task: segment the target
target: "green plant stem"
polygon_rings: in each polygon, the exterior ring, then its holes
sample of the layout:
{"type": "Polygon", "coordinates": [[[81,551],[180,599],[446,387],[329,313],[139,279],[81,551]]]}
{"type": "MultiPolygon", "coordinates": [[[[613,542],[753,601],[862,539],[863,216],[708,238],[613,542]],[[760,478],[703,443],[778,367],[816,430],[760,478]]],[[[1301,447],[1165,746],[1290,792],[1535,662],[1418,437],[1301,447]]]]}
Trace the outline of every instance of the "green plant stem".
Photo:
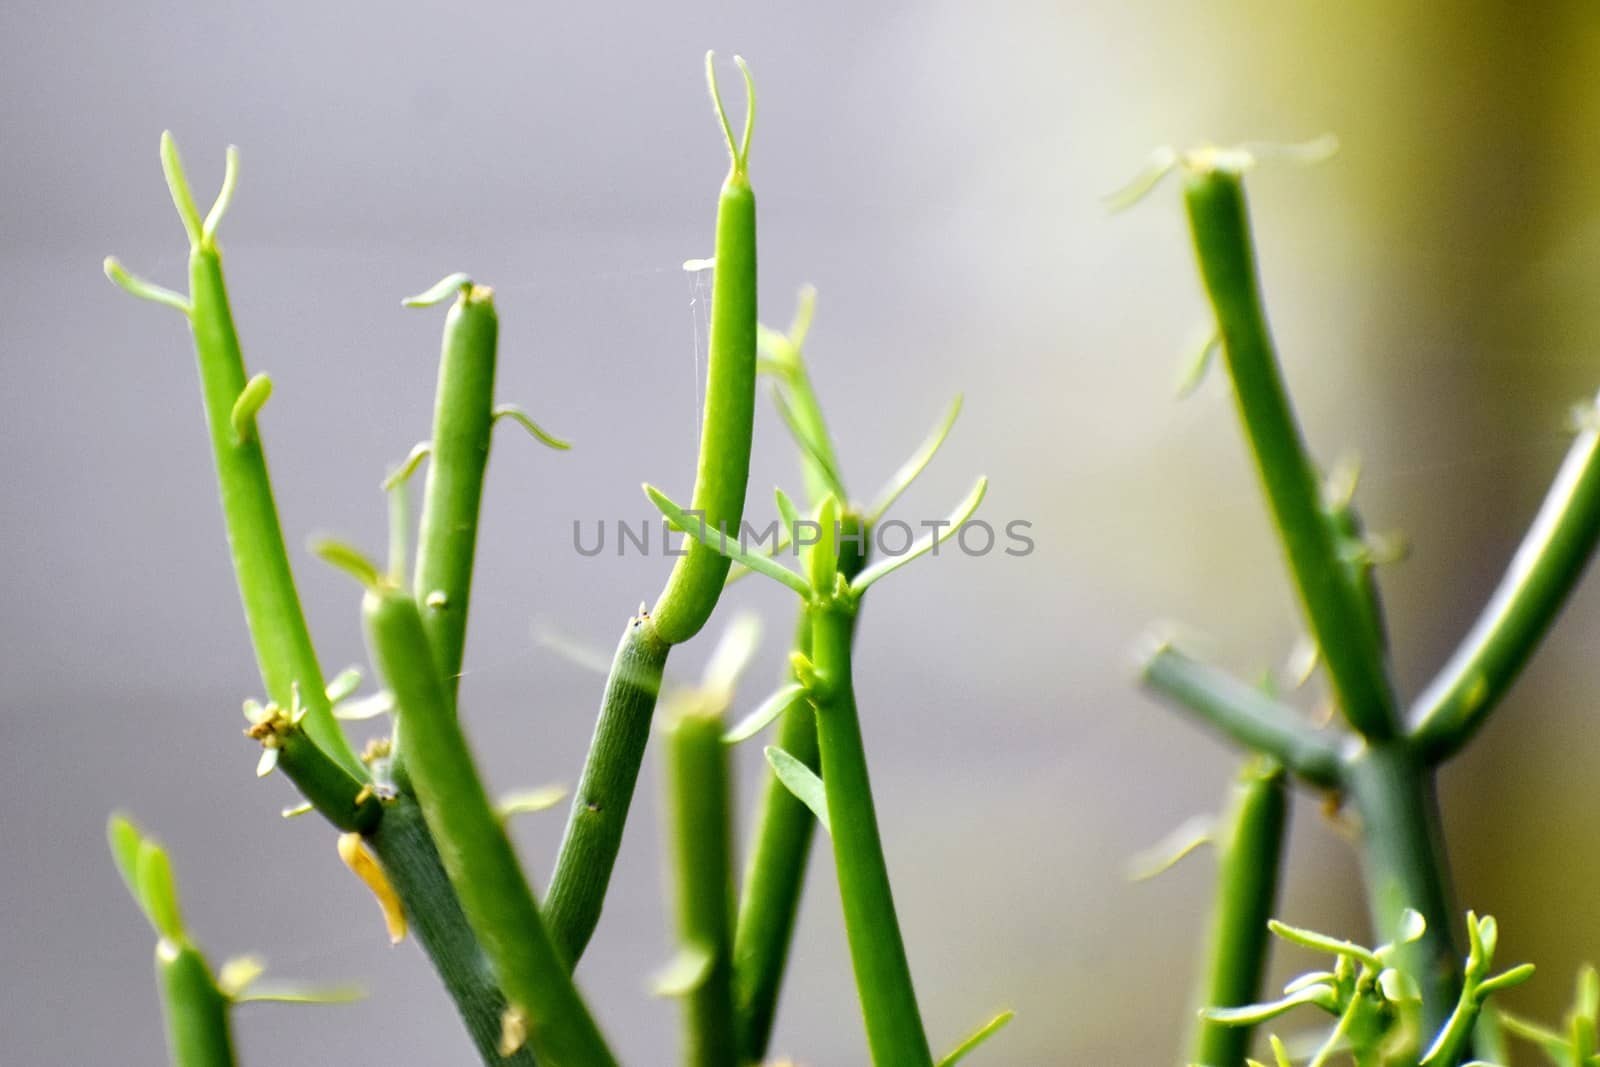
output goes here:
{"type": "Polygon", "coordinates": [[[1539,511],[1488,604],[1453,656],[1414,704],[1411,719],[1416,742],[1425,759],[1436,764],[1458,752],[1489,717],[1550,628],[1585,569],[1600,537],[1600,433],[1592,428],[1583,430],[1569,451],[1539,511]]]}
{"type": "MultiPolygon", "coordinates": [[[[721,189],[717,214],[707,380],[699,455],[691,508],[710,532],[738,536],[747,489],[754,416],[757,350],[757,289],[756,206],[748,175],[749,136],[755,105],[753,87],[748,98],[749,115],[742,148],[735,145],[724,115],[707,55],[708,78],[727,136],[733,166],[721,189]]],[[[661,639],[670,645],[688,641],[706,624],[720,596],[730,565],[728,558],[695,540],[690,542],[685,555],[678,559],[651,613],[661,639]]]]}
{"type": "Polygon", "coordinates": [[[595,930],[620,846],[645,749],[670,645],[661,639],[649,614],[630,618],[614,657],[582,775],[578,784],[544,904],[549,931],[564,959],[574,968],[595,930]]]}
{"type": "Polygon", "coordinates": [[[297,702],[306,709],[303,728],[322,750],[356,777],[367,777],[334,717],[324,691],[325,683],[305,620],[287,554],[259,433],[236,434],[232,410],[246,383],[246,373],[227,298],[220,256],[213,244],[204,243],[192,249],[189,265],[192,310],[189,316],[197,354],[205,406],[233,566],[263,682],[270,700],[287,709],[297,702]]]}
{"type": "Polygon", "coordinates": [[[666,749],[672,842],[676,883],[676,920],[682,949],[702,957],[704,969],[694,987],[683,994],[685,1019],[684,1046],[680,1062],[690,1067],[736,1067],[741,1061],[737,1039],[732,988],[732,923],[734,903],[731,838],[732,826],[727,751],[722,739],[724,720],[714,711],[690,709],[668,724],[666,749]]]}
{"type": "Polygon", "coordinates": [[[395,587],[377,587],[365,594],[363,613],[373,658],[394,697],[400,727],[410,738],[408,768],[421,808],[463,911],[505,993],[510,1007],[536,1056],[560,1067],[608,1067],[616,1063],[547,931],[500,819],[494,812],[443,684],[413,598],[395,587]]]}
{"type": "Polygon", "coordinates": [[[814,606],[813,658],[820,689],[816,699],[817,731],[837,876],[854,971],[873,1061],[879,1067],[930,1067],[933,1061],[919,1011],[892,894],[878,827],[852,681],[852,623],[850,610],[835,600],[814,606]]]}
{"type": "Polygon", "coordinates": [[[1443,1027],[1456,1004],[1461,988],[1461,961],[1454,935],[1457,912],[1453,903],[1432,770],[1411,752],[1406,741],[1398,740],[1362,751],[1348,762],[1345,781],[1361,821],[1360,847],[1368,904],[1375,930],[1384,941],[1397,938],[1406,908],[1420,912],[1427,925],[1421,939],[1401,949],[1404,968],[1417,979],[1423,993],[1422,1018],[1423,1032],[1431,1035],[1443,1027]]]}
{"type": "Polygon", "coordinates": [[[491,443],[498,321],[491,288],[468,284],[449,310],[445,323],[437,385],[430,458],[421,514],[413,586],[428,637],[452,702],[456,699],[460,680],[483,486],[491,443]]]}
{"type": "Polygon", "coordinates": [[[173,1067],[232,1067],[236,1062],[229,1015],[230,1002],[217,986],[209,967],[197,949],[162,938],[156,947],[156,970],[163,1008],[167,1041],[173,1067]]]}
{"type": "Polygon", "coordinates": [[[1334,736],[1316,731],[1295,712],[1225,672],[1189,658],[1170,646],[1160,645],[1142,668],[1142,680],[1146,685],[1249,750],[1267,754],[1309,783],[1328,790],[1340,787],[1342,775],[1340,745],[1334,736]]]}
{"type": "MultiPolygon", "coordinates": [[[[758,1062],[766,1055],[790,949],[816,824],[814,816],[774,775],[767,776],[738,909],[734,954],[735,995],[741,1052],[747,1061],[758,1062]]],[[[808,701],[797,701],[784,713],[779,725],[777,746],[819,774],[821,769],[815,714],[808,701]]],[[[864,549],[871,537],[842,538],[838,571],[849,581],[859,574],[867,559],[864,549]]],[[[792,650],[809,659],[812,649],[812,620],[809,608],[800,609],[792,650]]],[[[865,530],[864,522],[854,512],[847,512],[840,518],[844,532],[865,530]]],[[[827,434],[817,417],[818,440],[827,441],[827,434]]],[[[787,681],[800,681],[792,665],[786,671],[787,681]]],[[[807,411],[805,404],[796,404],[796,411],[807,411]]],[[[859,606],[851,625],[859,619],[859,606]]]]}
{"type": "MultiPolygon", "coordinates": [[[[1224,836],[1217,839],[1218,863],[1217,889],[1199,1007],[1227,1008],[1248,1005],[1259,999],[1269,943],[1268,920],[1274,916],[1287,821],[1288,793],[1284,769],[1271,760],[1255,756],[1244,765],[1235,782],[1224,836]]],[[[1203,1067],[1245,1067],[1253,1028],[1200,1020],[1194,1035],[1190,1061],[1203,1067]]]]}
{"type": "Polygon", "coordinates": [[[1344,564],[1334,526],[1322,501],[1321,488],[1289,400],[1262,305],[1241,174],[1218,167],[1191,169],[1185,182],[1185,197],[1200,269],[1214,312],[1239,410],[1303,606],[1348,722],[1375,742],[1393,736],[1397,730],[1396,704],[1381,636],[1351,570],[1344,564]]]}
{"type": "Polygon", "coordinates": [[[507,1002],[456,896],[416,798],[402,793],[385,806],[383,819],[366,837],[405,910],[408,924],[455,1006],[479,1056],[490,1067],[534,1067],[532,1051],[525,1047],[506,1057],[498,1053],[507,1002]]]}

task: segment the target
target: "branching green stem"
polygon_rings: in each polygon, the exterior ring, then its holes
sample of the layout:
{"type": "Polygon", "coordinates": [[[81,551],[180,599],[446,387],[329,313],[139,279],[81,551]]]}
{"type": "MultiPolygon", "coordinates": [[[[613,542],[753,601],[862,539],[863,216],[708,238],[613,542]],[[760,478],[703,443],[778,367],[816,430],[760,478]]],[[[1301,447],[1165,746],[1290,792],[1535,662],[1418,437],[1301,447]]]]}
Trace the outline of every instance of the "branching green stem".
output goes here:
{"type": "Polygon", "coordinates": [[[715,710],[688,709],[667,726],[666,751],[673,856],[676,881],[676,918],[681,948],[702,958],[703,967],[693,988],[683,991],[685,1023],[682,1062],[687,1067],[736,1067],[741,1061],[736,1034],[732,984],[733,909],[732,824],[727,750],[722,740],[724,722],[715,710]]]}
{"type": "Polygon", "coordinates": [[[670,648],[647,614],[630,619],[615,655],[582,775],[578,784],[544,904],[546,918],[552,938],[570,966],[576,966],[598,922],[609,880],[620,846],[670,648]]]}
{"type": "Polygon", "coordinates": [[[1339,788],[1342,773],[1339,741],[1315,729],[1292,710],[1223,671],[1194,660],[1165,644],[1159,645],[1142,666],[1143,683],[1245,748],[1270,756],[1310,784],[1327,789],[1339,788]]]}
{"type": "Polygon", "coordinates": [[[853,689],[851,609],[835,600],[813,606],[813,651],[819,689],[815,697],[818,739],[838,882],[857,985],[873,1062],[881,1067],[932,1067],[932,1057],[918,1008],[881,843],[853,689]]]}
{"type": "Polygon", "coordinates": [[[1241,175],[1236,169],[1220,165],[1192,167],[1186,178],[1185,197],[1201,273],[1213,307],[1238,407],[1302,603],[1347,719],[1359,732],[1376,741],[1395,735],[1397,727],[1396,705],[1381,638],[1355,577],[1342,558],[1340,543],[1323,503],[1320,484],[1291,407],[1262,306],[1241,175]]]}
{"type": "Polygon", "coordinates": [[[1498,704],[1550,628],[1585,569],[1600,537],[1600,431],[1592,425],[1582,430],[1563,463],[1539,511],[1488,604],[1453,656],[1414,704],[1411,719],[1417,745],[1426,760],[1435,764],[1449,758],[1466,744],[1498,704]]]}
{"type": "MultiPolygon", "coordinates": [[[[1200,995],[1201,1008],[1243,1007],[1259,999],[1269,940],[1268,920],[1274,915],[1285,835],[1288,797],[1285,771],[1279,765],[1260,756],[1247,761],[1234,784],[1224,835],[1215,842],[1218,855],[1217,892],[1200,995]]],[[[1230,1026],[1203,1017],[1197,1024],[1190,1061],[1203,1067],[1245,1067],[1252,1031],[1249,1026],[1230,1026]]]]}
{"type": "Polygon", "coordinates": [[[457,899],[417,800],[403,793],[385,806],[382,822],[366,837],[403,905],[409,928],[427,955],[458,1012],[481,1060],[492,1067],[533,1067],[535,1061],[531,1050],[525,1047],[503,1057],[500,1048],[507,1003],[457,899]]]}
{"type": "Polygon", "coordinates": [[[440,845],[440,856],[463,911],[505,993],[509,1005],[506,1032],[524,1038],[539,1058],[564,1067],[608,1067],[616,1063],[547,931],[501,821],[492,807],[441,679],[414,600],[401,589],[381,585],[367,590],[362,613],[374,661],[394,696],[400,728],[410,738],[408,770],[428,827],[440,845]]]}
{"type": "Polygon", "coordinates": [[[1424,1033],[1436,1033],[1448,1019],[1461,989],[1461,960],[1453,933],[1458,920],[1453,904],[1433,774],[1409,749],[1408,743],[1398,740],[1362,751],[1347,763],[1345,781],[1360,819],[1363,872],[1374,929],[1386,940],[1396,940],[1407,908],[1422,914],[1426,924],[1422,937],[1400,948],[1403,968],[1417,980],[1423,993],[1422,1020],[1424,1033]]]}

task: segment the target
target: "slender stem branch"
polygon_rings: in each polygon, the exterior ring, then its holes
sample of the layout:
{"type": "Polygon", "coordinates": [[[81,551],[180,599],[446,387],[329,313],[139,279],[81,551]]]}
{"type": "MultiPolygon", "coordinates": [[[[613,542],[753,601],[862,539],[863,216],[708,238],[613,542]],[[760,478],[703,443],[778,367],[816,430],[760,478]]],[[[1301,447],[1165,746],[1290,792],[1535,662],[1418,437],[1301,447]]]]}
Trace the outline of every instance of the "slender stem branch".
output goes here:
{"type": "MultiPolygon", "coordinates": [[[[758,1062],[766,1055],[791,944],[816,823],[814,816],[774,775],[768,774],[758,814],[739,907],[735,941],[735,994],[740,1032],[740,1049],[747,1061],[758,1062]]],[[[815,714],[808,701],[796,701],[780,720],[777,746],[816,772],[821,770],[815,714]]],[[[864,566],[870,538],[860,517],[849,510],[841,518],[839,572],[849,582],[864,566]]],[[[812,649],[812,623],[810,609],[801,608],[792,650],[809,660],[812,649]]],[[[791,663],[786,672],[787,681],[800,681],[791,663]]],[[[818,415],[820,436],[827,437],[818,415]]]]}
{"type": "Polygon", "coordinates": [[[1369,908],[1375,929],[1384,941],[1398,938],[1403,914],[1409,907],[1422,915],[1427,927],[1419,940],[1402,947],[1402,967],[1416,978],[1423,992],[1423,1033],[1435,1034],[1443,1027],[1457,1001],[1461,984],[1461,961],[1454,934],[1457,917],[1451,890],[1432,770],[1418,759],[1405,741],[1399,740],[1364,750],[1347,763],[1346,782],[1361,821],[1360,847],[1369,908]]]}
{"type": "Polygon", "coordinates": [[[492,807],[442,682],[414,600],[401,589],[380,586],[368,590],[362,610],[373,658],[394,696],[400,728],[409,736],[408,771],[419,802],[463,911],[509,1001],[507,1032],[522,1035],[538,1057],[563,1067],[611,1067],[615,1061],[546,929],[532,893],[501,822],[492,807]]]}
{"type": "Polygon", "coordinates": [[[933,1061],[919,1011],[894,903],[878,828],[852,681],[852,627],[850,611],[836,601],[815,606],[813,643],[815,667],[820,686],[816,699],[818,737],[837,876],[854,971],[873,1061],[879,1067],[931,1067],[933,1061]]]}
{"type": "Polygon", "coordinates": [[[1288,396],[1263,309],[1241,175],[1220,166],[1190,171],[1184,192],[1200,269],[1215,315],[1239,410],[1303,606],[1347,719],[1358,731],[1377,741],[1394,735],[1398,726],[1395,702],[1380,631],[1354,573],[1341,557],[1339,539],[1322,502],[1321,489],[1288,396]]]}
{"type": "Polygon", "coordinates": [[[429,465],[420,522],[413,586],[426,632],[453,702],[459,687],[483,486],[491,443],[498,323],[490,288],[468,284],[450,309],[445,325],[439,367],[429,465]]]}
{"type": "Polygon", "coordinates": [[[279,738],[279,754],[277,767],[285,773],[308,802],[335,827],[344,832],[372,833],[385,815],[385,808],[365,782],[354,777],[328,756],[308,737],[296,729],[279,738]]]}
{"type": "Polygon", "coordinates": [[[720,713],[691,708],[670,723],[667,732],[667,769],[674,864],[677,885],[676,916],[681,947],[704,958],[704,968],[695,987],[684,994],[685,1030],[682,1063],[691,1067],[736,1067],[741,1061],[736,1034],[732,984],[732,918],[734,903],[731,838],[732,828],[727,752],[721,737],[725,726],[720,713]]]}
{"type": "Polygon", "coordinates": [[[191,322],[228,539],[240,593],[267,696],[282,707],[304,706],[304,731],[333,759],[359,778],[366,773],[350,748],[325,696],[323,675],[307,627],[286,550],[260,437],[257,433],[241,437],[235,430],[231,411],[248,381],[226,294],[220,256],[212,245],[195,248],[190,254],[191,322]]]}
{"type": "MultiPolygon", "coordinates": [[[[707,56],[708,79],[732,156],[732,168],[721,189],[717,214],[707,380],[699,455],[691,509],[701,514],[708,529],[736,536],[742,519],[748,479],[754,415],[757,354],[757,291],[756,206],[747,171],[750,126],[747,122],[743,147],[735,146],[707,56]]],[[[652,611],[660,638],[668,644],[679,644],[694,636],[710,618],[726,580],[731,561],[705,545],[693,540],[673,569],[652,611]]],[[[748,95],[749,115],[753,118],[755,101],[752,87],[748,95]]]]}
{"type": "MultiPolygon", "coordinates": [[[[1216,841],[1218,856],[1217,889],[1199,1007],[1239,1007],[1255,1002],[1260,996],[1269,943],[1268,922],[1275,910],[1287,821],[1288,793],[1284,769],[1274,762],[1257,756],[1245,763],[1234,784],[1224,837],[1216,841]]],[[[1190,1061],[1209,1067],[1245,1067],[1253,1028],[1201,1020],[1195,1030],[1190,1061]]]]}
{"type": "Polygon", "coordinates": [[[605,688],[594,732],[543,906],[552,938],[569,965],[576,966],[597,924],[620,846],[670,648],[659,636],[651,617],[643,615],[630,619],[618,647],[605,688]]]}
{"type": "Polygon", "coordinates": [[[1453,656],[1415,702],[1411,715],[1413,733],[1424,759],[1437,764],[1459,751],[1485,722],[1543,639],[1582,575],[1600,537],[1600,431],[1590,427],[1582,431],[1566,457],[1538,513],[1488,604],[1453,656]]]}
{"type": "Polygon", "coordinates": [[[236,1061],[231,1032],[229,1000],[218,987],[205,959],[197,949],[162,938],[156,948],[156,970],[163,1008],[167,1041],[173,1067],[233,1067],[236,1061]]]}
{"type": "Polygon", "coordinates": [[[1161,644],[1148,658],[1141,673],[1144,684],[1249,750],[1269,755],[1308,783],[1326,789],[1338,789],[1342,775],[1340,744],[1303,721],[1295,712],[1221,670],[1190,659],[1172,647],[1161,644]]]}
{"type": "Polygon", "coordinates": [[[408,924],[451,998],[481,1060],[492,1067],[533,1067],[534,1057],[526,1046],[505,1057],[499,1051],[507,1002],[456,897],[434,841],[415,798],[403,793],[385,806],[382,820],[367,838],[404,907],[408,924]]]}

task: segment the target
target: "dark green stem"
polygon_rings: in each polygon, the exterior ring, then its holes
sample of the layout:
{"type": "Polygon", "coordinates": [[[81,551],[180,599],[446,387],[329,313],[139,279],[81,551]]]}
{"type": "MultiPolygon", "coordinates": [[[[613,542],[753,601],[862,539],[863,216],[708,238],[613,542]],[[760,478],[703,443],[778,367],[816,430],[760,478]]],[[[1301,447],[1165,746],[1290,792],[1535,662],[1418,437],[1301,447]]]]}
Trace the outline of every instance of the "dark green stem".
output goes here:
{"type": "Polygon", "coordinates": [[[498,1052],[507,1003],[460,906],[416,800],[403,794],[385,806],[383,818],[367,839],[404,907],[409,928],[428,957],[456,1008],[480,1058],[486,1065],[531,1067],[536,1060],[526,1047],[505,1058],[498,1052]]]}
{"type": "Polygon", "coordinates": [[[1288,397],[1262,305],[1241,175],[1225,168],[1207,167],[1190,170],[1185,185],[1186,202],[1201,272],[1215,315],[1239,410],[1303,606],[1345,714],[1352,726],[1371,739],[1382,740],[1397,733],[1397,712],[1381,636],[1359,582],[1342,557],[1339,539],[1322,499],[1321,488],[1288,397]]]}
{"type": "Polygon", "coordinates": [[[816,699],[818,738],[837,876],[854,971],[873,1061],[879,1067],[931,1067],[932,1058],[920,1014],[895,908],[878,827],[852,682],[852,612],[834,601],[814,608],[814,663],[820,686],[816,699]]]}
{"type": "Polygon", "coordinates": [[[1247,749],[1269,755],[1309,783],[1328,790],[1339,787],[1342,771],[1339,740],[1310,726],[1297,713],[1223,671],[1191,659],[1163,644],[1149,657],[1142,670],[1142,682],[1247,749]]]}
{"type": "Polygon", "coordinates": [[[1375,930],[1383,941],[1397,938],[1403,914],[1409,907],[1422,915],[1427,927],[1421,939],[1403,948],[1402,963],[1420,984],[1423,995],[1423,1034],[1434,1034],[1444,1026],[1460,994],[1461,960],[1453,935],[1457,916],[1452,896],[1432,770],[1410,751],[1406,742],[1396,741],[1361,752],[1347,764],[1346,783],[1361,821],[1360,846],[1369,907],[1375,930]]]}
{"type": "Polygon", "coordinates": [[[457,694],[462,663],[483,486],[491,443],[498,321],[490,288],[467,284],[447,315],[438,375],[430,458],[420,522],[413,586],[426,630],[452,702],[457,694]]]}
{"type": "Polygon", "coordinates": [[[690,709],[669,724],[666,737],[666,757],[676,892],[676,918],[681,948],[699,959],[703,968],[694,987],[683,992],[685,1021],[682,1062],[687,1067],[736,1067],[740,1063],[732,990],[732,925],[734,902],[731,841],[732,827],[727,752],[722,737],[724,722],[719,714],[690,709]]]}
{"type": "Polygon", "coordinates": [[[229,1016],[230,1002],[217,986],[208,965],[198,950],[186,945],[178,945],[164,938],[157,943],[156,970],[163,1008],[167,1041],[173,1067],[232,1067],[236,1063],[229,1016]]]}
{"type": "Polygon", "coordinates": [[[355,778],[329,757],[308,737],[296,729],[279,738],[278,768],[288,776],[305,799],[333,825],[341,831],[368,834],[376,829],[385,813],[385,808],[365,782],[355,778]]]}
{"type": "Polygon", "coordinates": [[[1507,571],[1476,623],[1438,676],[1416,700],[1411,717],[1417,744],[1427,761],[1438,763],[1460,750],[1488,718],[1546,634],[1584,572],[1600,534],[1600,433],[1589,427],[1576,440],[1507,571]]]}
{"type": "MultiPolygon", "coordinates": [[[[1215,843],[1218,855],[1217,887],[1199,1007],[1224,1008],[1245,1006],[1259,999],[1269,944],[1268,920],[1274,916],[1286,828],[1288,793],[1284,769],[1272,761],[1257,756],[1244,765],[1235,783],[1226,823],[1215,843]]],[[[1197,1023],[1190,1061],[1203,1067],[1245,1067],[1253,1028],[1202,1020],[1197,1023]]]]}
{"type": "Polygon", "coordinates": [[[657,634],[651,617],[644,615],[630,619],[614,658],[583,772],[578,785],[543,907],[551,935],[568,964],[575,967],[595,929],[620,846],[670,648],[657,634]]]}
{"type": "Polygon", "coordinates": [[[615,1061],[546,929],[500,818],[494,812],[439,674],[414,600],[399,588],[369,588],[363,610],[368,639],[378,670],[394,695],[399,726],[408,737],[408,771],[428,827],[436,840],[452,888],[510,1004],[508,1031],[522,1033],[538,1058],[561,1067],[611,1067],[615,1061]]]}

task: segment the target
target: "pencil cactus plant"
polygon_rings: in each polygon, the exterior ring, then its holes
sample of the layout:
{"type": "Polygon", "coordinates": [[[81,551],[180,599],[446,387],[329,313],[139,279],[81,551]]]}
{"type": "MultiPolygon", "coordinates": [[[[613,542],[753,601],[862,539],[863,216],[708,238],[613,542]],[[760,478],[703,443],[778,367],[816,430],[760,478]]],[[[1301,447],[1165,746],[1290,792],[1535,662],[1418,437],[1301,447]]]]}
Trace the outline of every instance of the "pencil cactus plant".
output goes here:
{"type": "MultiPolygon", "coordinates": [[[[326,679],[306,622],[275,502],[258,416],[273,390],[269,377],[248,374],[228,302],[218,232],[240,175],[232,148],[220,194],[202,217],[170,136],[161,138],[161,163],[190,246],[188,292],[163,289],[106,260],[106,274],[130,293],[180,311],[193,337],[227,540],[264,693],[245,703],[246,735],[258,744],[257,774],[280,771],[336,832],[339,857],[373,891],[391,940],[413,936],[430,960],[482,1063],[604,1067],[619,1062],[573,972],[598,925],[652,729],[662,734],[672,875],[667,894],[678,951],[654,977],[656,991],[682,999],[682,1062],[709,1067],[761,1064],[768,1054],[808,860],[819,826],[832,851],[868,1057],[881,1067],[946,1067],[965,1058],[1012,1019],[1002,1011],[936,1061],[896,912],[854,685],[857,627],[868,590],[963,529],[985,497],[984,478],[932,533],[896,552],[874,551],[885,513],[932,460],[960,413],[960,397],[874,499],[852,497],[804,356],[816,295],[806,289],[787,333],[757,322],[757,213],[750,175],[756,92],[746,64],[743,132],[728,119],[709,54],[705,73],[731,164],[718,196],[704,424],[688,507],[648,484],[645,493],[684,544],[655,602],[628,617],[600,697],[595,729],[543,896],[504,828],[508,812],[553,804],[549,791],[495,804],[458,710],[484,481],[496,425],[509,419],[557,451],[571,446],[495,394],[499,313],[492,288],[452,273],[407,306],[447,303],[432,431],[383,480],[390,499],[390,543],[382,566],[353,546],[325,539],[315,551],[356,579],[377,688],[360,697],[357,671],[326,679]],[[799,599],[787,670],[776,689],[735,722],[728,721],[756,627],[734,622],[700,686],[671,685],[665,674],[670,651],[705,631],[730,584],[752,573],[782,584],[799,599]],[[762,375],[800,456],[801,501],[777,489],[772,541],[747,544],[751,442],[762,375]],[[773,731],[743,872],[737,870],[738,806],[732,785],[736,746],[773,731]],[[394,723],[357,751],[344,724],[385,715],[394,723]],[[413,540],[407,487],[424,470],[420,521],[413,540]]],[[[1600,419],[1590,416],[1501,588],[1438,678],[1407,708],[1393,681],[1371,542],[1353,503],[1353,479],[1324,483],[1301,433],[1267,324],[1242,181],[1261,149],[1163,153],[1127,199],[1179,169],[1200,271],[1217,325],[1204,357],[1220,352],[1300,602],[1343,725],[1315,725],[1269,686],[1249,685],[1160,641],[1144,661],[1143,682],[1249,752],[1223,818],[1179,833],[1177,855],[1208,839],[1219,851],[1217,894],[1186,1063],[1246,1067],[1254,1028],[1300,1008],[1319,1007],[1335,1020],[1305,1043],[1270,1035],[1275,1064],[1418,1067],[1508,1062],[1504,1034],[1527,1038],[1556,1064],[1595,1067],[1600,980],[1586,971],[1564,1033],[1501,1011],[1490,996],[1531,976],[1527,964],[1495,973],[1496,923],[1457,909],[1438,826],[1434,774],[1485,721],[1555,618],[1600,537],[1600,419]],[[1377,949],[1287,926],[1274,918],[1291,783],[1353,807],[1377,949]],[[1269,1001],[1261,990],[1271,934],[1335,957],[1269,1001]]],[[[225,1067],[236,1062],[228,1011],[245,999],[317,999],[247,990],[260,968],[250,961],[212,970],[181,923],[166,853],[120,816],[111,822],[112,857],[153,926],[172,1061],[180,1067],[225,1067]]]]}

